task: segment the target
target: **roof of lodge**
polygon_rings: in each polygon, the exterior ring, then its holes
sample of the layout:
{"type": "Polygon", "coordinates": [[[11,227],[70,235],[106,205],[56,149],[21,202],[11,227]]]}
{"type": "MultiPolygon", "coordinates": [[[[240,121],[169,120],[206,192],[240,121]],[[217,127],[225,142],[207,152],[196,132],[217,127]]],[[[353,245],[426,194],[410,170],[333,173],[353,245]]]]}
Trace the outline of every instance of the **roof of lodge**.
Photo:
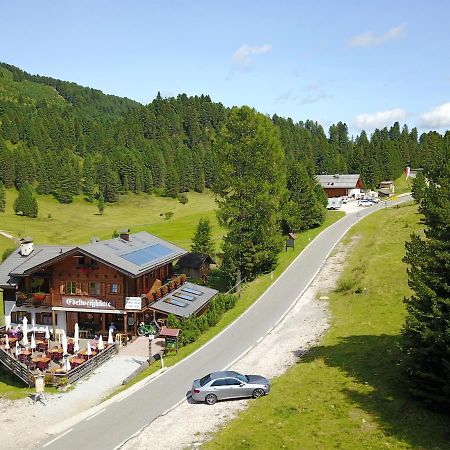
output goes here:
{"type": "Polygon", "coordinates": [[[17,285],[17,277],[25,276],[32,273],[34,269],[37,269],[76,253],[85,254],[130,276],[135,277],[175,260],[188,252],[183,249],[146,232],[142,232],[129,235],[129,240],[125,240],[119,237],[77,246],[36,245],[29,256],[21,256],[20,248],[15,250],[0,266],[0,287],[11,287],[17,285]]]}
{"type": "Polygon", "coordinates": [[[358,181],[360,178],[360,174],[335,174],[333,175],[317,175],[316,178],[319,184],[324,188],[356,188],[358,181]]]}
{"type": "Polygon", "coordinates": [[[151,309],[167,314],[174,314],[179,317],[187,317],[200,311],[218,292],[217,290],[204,286],[202,286],[188,282],[184,284],[164,297],[151,304],[151,309]]]}

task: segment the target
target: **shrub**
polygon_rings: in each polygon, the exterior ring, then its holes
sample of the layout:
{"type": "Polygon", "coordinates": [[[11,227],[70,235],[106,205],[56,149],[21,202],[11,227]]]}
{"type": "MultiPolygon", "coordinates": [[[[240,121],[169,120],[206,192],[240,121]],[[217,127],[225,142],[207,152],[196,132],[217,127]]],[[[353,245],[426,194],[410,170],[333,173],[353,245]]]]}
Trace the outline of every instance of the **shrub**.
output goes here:
{"type": "Polygon", "coordinates": [[[167,220],[168,220],[175,214],[171,211],[167,212],[164,213],[164,219],[167,220]]]}
{"type": "Polygon", "coordinates": [[[177,197],[178,201],[182,204],[187,204],[189,200],[186,194],[185,193],[181,193],[177,195],[177,197]]]}
{"type": "Polygon", "coordinates": [[[351,290],[355,287],[356,283],[357,282],[353,279],[340,279],[338,283],[338,285],[335,291],[336,292],[347,292],[351,290]]]}

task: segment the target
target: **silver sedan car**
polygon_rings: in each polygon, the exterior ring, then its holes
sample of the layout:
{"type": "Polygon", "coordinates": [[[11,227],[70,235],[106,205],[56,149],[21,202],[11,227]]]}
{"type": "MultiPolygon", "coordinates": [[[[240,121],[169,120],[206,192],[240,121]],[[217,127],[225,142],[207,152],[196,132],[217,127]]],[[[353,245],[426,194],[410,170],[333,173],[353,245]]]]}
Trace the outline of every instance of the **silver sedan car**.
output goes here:
{"type": "Polygon", "coordinates": [[[270,384],[267,378],[257,375],[243,375],[234,371],[221,371],[211,373],[200,379],[194,380],[191,391],[193,401],[204,402],[210,405],[215,404],[218,400],[245,397],[251,397],[258,398],[270,393],[270,384]]]}

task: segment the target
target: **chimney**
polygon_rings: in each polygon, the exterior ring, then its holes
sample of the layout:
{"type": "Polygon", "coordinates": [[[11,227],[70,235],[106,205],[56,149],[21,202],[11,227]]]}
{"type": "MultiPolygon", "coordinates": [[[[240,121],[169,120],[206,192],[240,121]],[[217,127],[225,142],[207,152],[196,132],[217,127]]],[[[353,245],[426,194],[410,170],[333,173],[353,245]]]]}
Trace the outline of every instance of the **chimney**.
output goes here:
{"type": "Polygon", "coordinates": [[[20,240],[20,254],[25,257],[30,255],[34,249],[33,240],[32,238],[28,237],[27,237],[20,240]]]}
{"type": "Polygon", "coordinates": [[[119,235],[120,239],[127,241],[129,241],[130,233],[129,235],[130,230],[129,229],[125,229],[123,230],[119,230],[119,235]]]}

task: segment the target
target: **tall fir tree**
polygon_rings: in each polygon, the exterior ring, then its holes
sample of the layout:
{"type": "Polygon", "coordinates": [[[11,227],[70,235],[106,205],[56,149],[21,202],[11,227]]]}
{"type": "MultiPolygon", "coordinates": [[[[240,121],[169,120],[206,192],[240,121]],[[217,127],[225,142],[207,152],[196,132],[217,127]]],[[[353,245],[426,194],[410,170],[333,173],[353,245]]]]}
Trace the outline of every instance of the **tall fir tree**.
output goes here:
{"type": "Polygon", "coordinates": [[[282,240],[279,225],[281,217],[280,204],[284,196],[286,187],[286,173],[284,163],[284,153],[277,128],[272,123],[270,119],[248,107],[232,108],[223,128],[218,154],[218,173],[214,188],[218,201],[218,220],[227,230],[223,243],[224,258],[223,267],[231,274],[236,275],[238,283],[241,276],[250,279],[262,272],[272,270],[276,263],[282,240]]]}
{"type": "Polygon", "coordinates": [[[198,223],[196,231],[192,241],[191,250],[193,252],[206,254],[212,256],[214,255],[214,244],[212,240],[212,232],[210,223],[209,219],[205,218],[201,218],[198,223]]]}
{"type": "Polygon", "coordinates": [[[31,185],[27,183],[24,183],[19,191],[18,197],[16,199],[14,203],[14,210],[16,214],[20,213],[24,216],[33,217],[33,218],[37,217],[38,213],[38,206],[37,201],[34,195],[33,189],[31,185]]]}
{"type": "Polygon", "coordinates": [[[406,255],[404,260],[408,265],[409,284],[414,294],[405,300],[408,315],[403,330],[403,347],[407,372],[410,382],[410,389],[413,394],[429,403],[449,409],[450,405],[450,242],[450,146],[435,152],[431,168],[426,174],[428,184],[421,185],[418,195],[415,195],[419,202],[419,211],[423,216],[422,222],[425,226],[424,237],[414,233],[406,246],[406,255]]]}

